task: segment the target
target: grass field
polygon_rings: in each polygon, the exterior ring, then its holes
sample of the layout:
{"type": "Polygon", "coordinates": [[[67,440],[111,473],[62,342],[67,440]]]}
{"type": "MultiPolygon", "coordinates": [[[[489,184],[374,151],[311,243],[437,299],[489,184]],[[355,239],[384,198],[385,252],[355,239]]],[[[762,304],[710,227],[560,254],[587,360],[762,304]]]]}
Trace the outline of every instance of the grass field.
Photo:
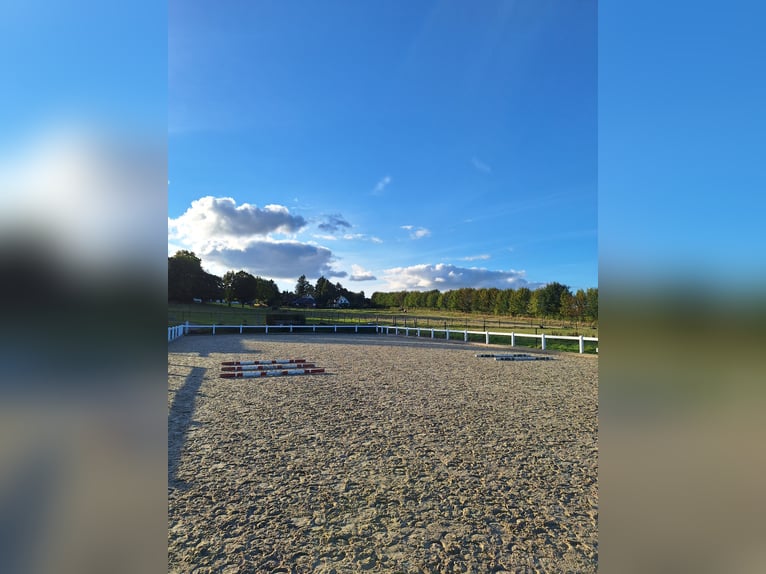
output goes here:
{"type": "MultiPolygon", "coordinates": [[[[359,325],[374,324],[404,327],[484,331],[507,332],[554,335],[598,337],[598,328],[594,325],[535,318],[486,315],[429,310],[410,310],[406,313],[393,309],[296,309],[282,308],[276,311],[265,307],[255,308],[213,303],[199,304],[179,304],[169,303],[168,308],[168,326],[175,325],[188,321],[192,324],[207,325],[266,325],[266,314],[299,312],[305,315],[307,325],[359,325]]],[[[551,349],[577,350],[577,341],[547,341],[546,346],[551,349]]],[[[530,338],[522,341],[530,346],[541,344],[539,340],[530,338]]],[[[480,337],[471,334],[470,338],[480,337]]]]}

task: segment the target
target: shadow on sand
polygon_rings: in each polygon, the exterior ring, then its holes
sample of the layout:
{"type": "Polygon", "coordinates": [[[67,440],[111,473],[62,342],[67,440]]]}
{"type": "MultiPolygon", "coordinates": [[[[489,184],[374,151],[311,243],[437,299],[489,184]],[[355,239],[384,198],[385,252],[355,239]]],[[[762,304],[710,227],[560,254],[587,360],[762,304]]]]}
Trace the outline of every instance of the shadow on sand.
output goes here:
{"type": "Polygon", "coordinates": [[[203,381],[205,369],[201,367],[193,367],[182,387],[177,390],[168,415],[168,487],[184,489],[188,486],[182,481],[178,480],[177,474],[182,452],[190,427],[194,424],[193,419],[196,403],[197,394],[203,381]]]}

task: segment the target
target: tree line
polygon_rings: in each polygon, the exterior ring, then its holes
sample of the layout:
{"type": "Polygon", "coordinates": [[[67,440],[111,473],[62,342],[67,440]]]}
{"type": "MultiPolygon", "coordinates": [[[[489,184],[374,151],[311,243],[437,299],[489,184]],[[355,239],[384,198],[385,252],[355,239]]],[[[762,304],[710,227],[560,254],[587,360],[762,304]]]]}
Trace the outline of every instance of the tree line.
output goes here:
{"type": "Polygon", "coordinates": [[[285,291],[281,292],[274,281],[255,276],[243,270],[237,271],[228,271],[221,277],[206,272],[202,267],[201,259],[192,252],[185,249],[168,258],[168,301],[191,303],[195,300],[208,301],[224,301],[230,304],[236,302],[242,305],[259,304],[271,306],[290,306],[296,298],[304,297],[309,295],[314,298],[317,307],[329,307],[341,296],[346,297],[351,307],[360,308],[369,307],[371,301],[366,298],[364,292],[355,293],[345,288],[339,283],[333,284],[322,275],[313,286],[303,275],[299,278],[294,292],[285,291]]]}
{"type": "Polygon", "coordinates": [[[297,298],[312,296],[317,307],[329,307],[341,296],[345,297],[352,308],[383,308],[428,309],[516,316],[527,316],[585,321],[598,321],[598,288],[579,289],[574,294],[568,286],[554,282],[535,290],[524,287],[516,289],[480,288],[464,288],[442,292],[438,290],[420,291],[375,292],[368,300],[363,291],[356,293],[348,290],[339,283],[334,284],[323,276],[313,284],[303,275],[299,276],[294,292],[280,291],[274,281],[255,276],[243,270],[226,272],[222,278],[203,270],[201,260],[192,251],[182,250],[168,258],[168,301],[191,302],[195,300],[237,302],[243,306],[247,304],[260,304],[272,306],[290,306],[297,298]]]}
{"type": "Polygon", "coordinates": [[[583,321],[598,321],[598,288],[579,289],[574,294],[569,287],[558,282],[554,282],[535,290],[524,287],[516,289],[480,288],[463,288],[441,292],[437,290],[421,291],[376,292],[371,295],[371,303],[376,307],[412,309],[416,308],[517,316],[531,316],[543,318],[558,318],[583,321]]]}

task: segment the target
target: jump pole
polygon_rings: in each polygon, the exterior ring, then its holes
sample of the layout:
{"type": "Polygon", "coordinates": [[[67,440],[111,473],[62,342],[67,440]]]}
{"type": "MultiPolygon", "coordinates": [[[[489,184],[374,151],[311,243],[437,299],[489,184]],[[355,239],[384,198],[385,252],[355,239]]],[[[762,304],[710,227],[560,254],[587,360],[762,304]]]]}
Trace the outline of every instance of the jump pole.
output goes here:
{"type": "Polygon", "coordinates": [[[296,369],[278,370],[256,371],[245,371],[221,373],[220,378],[252,378],[272,376],[305,375],[316,374],[325,372],[325,368],[314,368],[310,369],[296,369]]]}
{"type": "Polygon", "coordinates": [[[475,357],[484,358],[512,357],[531,357],[532,355],[525,353],[504,353],[506,354],[500,353],[501,354],[495,353],[480,353],[475,355],[475,357]]]}
{"type": "Polygon", "coordinates": [[[300,358],[298,359],[291,359],[269,360],[261,360],[263,361],[256,360],[248,361],[250,360],[240,361],[228,361],[220,363],[223,365],[257,365],[280,364],[295,364],[306,363],[308,360],[300,358]]]}
{"type": "Polygon", "coordinates": [[[282,364],[260,365],[248,365],[226,366],[221,367],[221,371],[256,371],[286,369],[303,369],[316,367],[314,363],[296,363],[294,364],[282,364]]]}

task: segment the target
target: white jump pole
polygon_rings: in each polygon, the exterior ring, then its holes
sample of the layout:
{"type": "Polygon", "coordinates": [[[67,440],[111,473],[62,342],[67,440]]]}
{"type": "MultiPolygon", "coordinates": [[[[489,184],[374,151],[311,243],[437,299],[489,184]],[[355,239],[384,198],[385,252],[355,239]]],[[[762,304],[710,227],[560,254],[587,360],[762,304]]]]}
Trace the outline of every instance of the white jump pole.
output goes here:
{"type": "Polygon", "coordinates": [[[234,361],[229,361],[220,363],[227,366],[236,365],[270,365],[277,364],[275,365],[296,364],[304,363],[308,362],[306,359],[300,358],[298,359],[290,359],[268,360],[261,360],[263,361],[256,360],[234,361]]]}
{"type": "Polygon", "coordinates": [[[297,363],[293,364],[258,365],[225,366],[221,367],[221,371],[254,371],[286,369],[299,369],[314,368],[316,364],[310,363],[297,363]]]}
{"type": "Polygon", "coordinates": [[[310,369],[291,369],[283,370],[261,371],[245,371],[225,373],[221,373],[220,378],[252,378],[272,376],[305,375],[323,373],[325,372],[324,368],[312,368],[310,369]]]}

